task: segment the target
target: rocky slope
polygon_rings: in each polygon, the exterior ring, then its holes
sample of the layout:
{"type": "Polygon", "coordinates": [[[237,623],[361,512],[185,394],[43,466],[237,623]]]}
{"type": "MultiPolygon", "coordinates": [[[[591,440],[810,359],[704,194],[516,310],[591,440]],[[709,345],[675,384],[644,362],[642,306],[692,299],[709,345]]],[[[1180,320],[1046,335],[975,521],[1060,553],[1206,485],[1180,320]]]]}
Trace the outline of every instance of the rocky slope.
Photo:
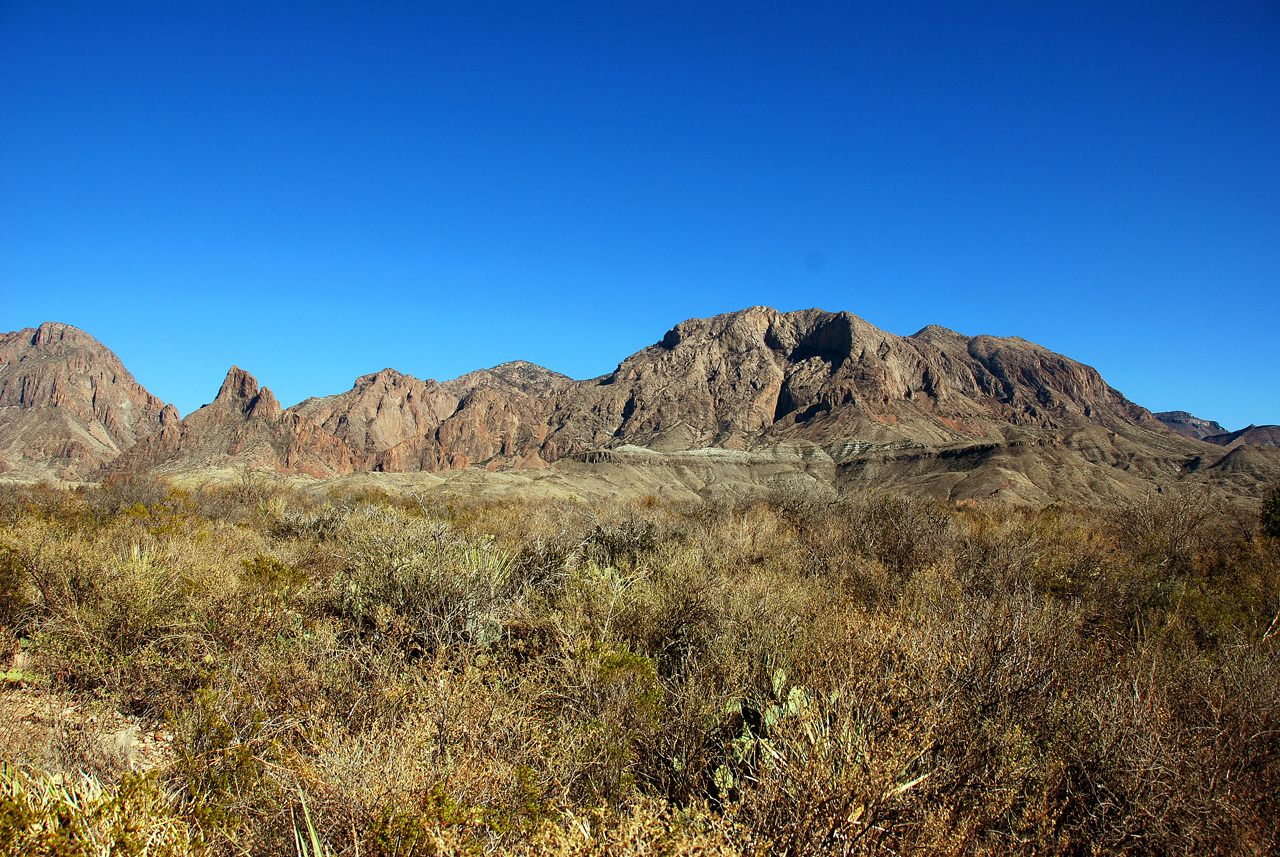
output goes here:
{"type": "Polygon", "coordinates": [[[1202,419],[1184,411],[1155,412],[1154,416],[1171,429],[1181,434],[1198,439],[1204,439],[1209,436],[1226,434],[1228,430],[1215,421],[1202,419]]]}
{"type": "Polygon", "coordinates": [[[836,454],[850,444],[910,441],[934,446],[994,439],[1013,429],[1065,429],[1085,426],[1166,433],[1157,419],[1107,386],[1095,370],[1023,340],[965,336],[933,326],[907,338],[889,334],[848,313],[811,310],[784,314],[761,307],[708,319],[687,321],[670,330],[660,342],[630,357],[611,375],[567,390],[543,448],[548,461],[592,447],[629,443],[661,450],[715,446],[748,449],[786,438],[804,438],[836,454]]]}
{"type": "Polygon", "coordinates": [[[86,479],[140,439],[178,421],[178,413],[140,386],[113,352],[83,331],[66,324],[46,323],[36,327],[0,335],[0,472],[23,478],[86,479]]]}
{"type": "Polygon", "coordinates": [[[424,438],[433,434],[445,419],[456,411],[459,399],[434,380],[423,381],[388,368],[380,372],[358,378],[350,391],[339,395],[308,399],[291,409],[297,415],[314,423],[345,442],[375,469],[401,471],[425,469],[421,457],[424,438]]]}

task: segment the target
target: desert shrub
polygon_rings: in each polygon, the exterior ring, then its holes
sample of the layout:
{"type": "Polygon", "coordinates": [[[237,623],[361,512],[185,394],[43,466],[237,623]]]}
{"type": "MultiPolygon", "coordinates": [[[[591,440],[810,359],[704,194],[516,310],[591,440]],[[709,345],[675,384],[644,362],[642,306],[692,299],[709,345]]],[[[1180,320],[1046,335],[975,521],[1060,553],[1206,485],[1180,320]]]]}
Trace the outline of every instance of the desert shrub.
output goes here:
{"type": "Polygon", "coordinates": [[[860,604],[873,607],[896,599],[914,572],[948,558],[955,535],[952,512],[939,503],[881,495],[869,495],[839,498],[823,495],[808,497],[792,492],[776,496],[774,509],[794,528],[796,547],[805,573],[824,578],[829,586],[839,586],[860,604]]]}
{"type": "Polygon", "coordinates": [[[572,646],[591,641],[618,640],[618,621],[637,594],[637,586],[647,575],[647,571],[625,573],[615,568],[588,561],[571,573],[555,603],[555,616],[558,633],[572,646]]]}
{"type": "Polygon", "coordinates": [[[108,515],[139,508],[144,509],[163,504],[172,487],[166,480],[144,470],[109,474],[96,488],[90,488],[85,495],[90,506],[108,515]]]}
{"type": "Polygon", "coordinates": [[[511,557],[488,540],[454,537],[443,522],[385,507],[363,505],[350,512],[334,536],[345,565],[333,581],[335,604],[340,613],[360,629],[392,640],[404,650],[423,653],[456,643],[487,644],[501,636],[500,614],[506,598],[511,557]]]}
{"type": "Polygon", "coordinates": [[[46,483],[30,483],[24,484],[0,483],[0,525],[11,527],[31,521],[60,524],[80,528],[92,526],[98,515],[85,500],[83,492],[62,489],[46,483]]]}
{"type": "Polygon", "coordinates": [[[784,565],[788,571],[799,566],[800,557],[792,555],[801,551],[794,524],[764,503],[755,503],[731,509],[715,519],[715,525],[700,534],[698,540],[691,547],[701,555],[703,564],[721,575],[731,577],[761,571],[781,571],[784,565]]]}
{"type": "Polygon", "coordinates": [[[1265,541],[1260,545],[1248,545],[1225,562],[1219,557],[1217,563],[1187,580],[1180,591],[1174,614],[1177,629],[1186,633],[1200,649],[1255,645],[1274,633],[1280,611],[1280,553],[1265,541]]]}
{"type": "Polygon", "coordinates": [[[1139,500],[1113,502],[1106,518],[1109,528],[1131,556],[1153,563],[1168,574],[1184,574],[1189,571],[1197,550],[1203,546],[1207,524],[1220,513],[1208,491],[1176,488],[1160,493],[1149,493],[1139,500]]]}
{"type": "Polygon", "coordinates": [[[620,603],[615,631],[628,645],[654,659],[663,677],[680,678],[687,669],[708,658],[724,630],[725,586],[724,579],[687,550],[672,549],[656,559],[651,570],[637,581],[631,596],[620,603]]]}
{"type": "Polygon", "coordinates": [[[569,702],[568,715],[575,728],[579,757],[571,789],[588,804],[603,802],[616,805],[629,795],[636,783],[635,769],[652,748],[652,740],[664,712],[662,691],[653,662],[644,655],[632,652],[627,647],[593,643],[580,646],[567,664],[570,681],[577,691],[569,702]]]}
{"type": "Polygon", "coordinates": [[[197,693],[193,705],[179,713],[173,720],[177,756],[173,774],[182,789],[191,816],[205,838],[231,835],[236,827],[270,812],[281,799],[279,786],[268,776],[268,766],[279,765],[285,750],[278,736],[281,727],[247,697],[210,688],[197,693]]]}
{"type": "Polygon", "coordinates": [[[651,554],[662,542],[671,540],[669,534],[664,534],[659,526],[653,521],[636,516],[628,516],[619,521],[605,522],[596,525],[584,540],[583,549],[586,556],[601,565],[630,569],[634,569],[646,555],[651,554]]]}
{"type": "Polygon", "coordinates": [[[42,659],[57,666],[60,677],[69,684],[83,686],[118,686],[135,658],[153,644],[187,629],[188,623],[184,611],[184,580],[181,572],[162,548],[152,543],[136,542],[108,553],[98,553],[92,544],[52,561],[42,556],[39,588],[45,597],[46,616],[35,636],[36,649],[42,659]],[[79,563],[87,559],[94,564],[86,568],[79,563]]]}
{"type": "Polygon", "coordinates": [[[12,525],[23,517],[23,498],[25,486],[17,483],[7,482],[0,482],[0,525],[12,525]]]}
{"type": "Polygon", "coordinates": [[[1280,487],[1276,487],[1263,502],[1259,514],[1261,531],[1264,536],[1273,539],[1280,539],[1280,487]]]}
{"type": "Polygon", "coordinates": [[[271,596],[286,597],[291,589],[306,585],[308,578],[304,572],[273,557],[259,552],[251,559],[241,560],[243,579],[252,587],[271,596]]]}
{"type": "Polygon", "coordinates": [[[580,556],[582,543],[562,532],[546,535],[536,534],[528,541],[520,545],[518,552],[513,554],[511,564],[513,578],[536,592],[555,598],[580,556]]]}
{"type": "Polygon", "coordinates": [[[19,551],[11,545],[0,543],[0,628],[8,628],[20,633],[28,622],[33,604],[32,599],[30,577],[19,551]]]}
{"type": "MultiPolygon", "coordinates": [[[[173,732],[172,756],[150,779],[163,801],[138,805],[139,818],[175,823],[211,853],[289,853],[304,813],[331,854],[530,853],[1268,853],[1277,849],[1280,540],[1258,535],[1257,519],[1199,495],[1168,493],[1108,508],[948,506],[887,496],[839,497],[799,492],[704,504],[450,501],[376,494],[320,497],[254,474],[243,482],[194,488],[109,486],[111,500],[40,486],[0,493],[0,538],[9,620],[23,626],[25,675],[6,694],[41,694],[82,711],[25,758],[49,770],[94,772],[106,801],[126,790],[125,762],[108,758],[89,711],[115,710],[173,732]]],[[[105,817],[85,801],[62,805],[68,832],[105,817]]]]}
{"type": "Polygon", "coordinates": [[[270,514],[263,516],[262,521],[265,531],[274,538],[279,540],[302,539],[321,541],[332,539],[342,528],[344,522],[351,513],[351,509],[332,505],[323,505],[316,507],[306,504],[280,506],[270,514]]]}
{"type": "Polygon", "coordinates": [[[948,548],[952,530],[951,514],[946,507],[934,502],[880,495],[844,503],[839,508],[839,516],[849,530],[852,543],[861,553],[872,556],[885,565],[896,577],[905,577],[917,569],[938,560],[948,548]]]}

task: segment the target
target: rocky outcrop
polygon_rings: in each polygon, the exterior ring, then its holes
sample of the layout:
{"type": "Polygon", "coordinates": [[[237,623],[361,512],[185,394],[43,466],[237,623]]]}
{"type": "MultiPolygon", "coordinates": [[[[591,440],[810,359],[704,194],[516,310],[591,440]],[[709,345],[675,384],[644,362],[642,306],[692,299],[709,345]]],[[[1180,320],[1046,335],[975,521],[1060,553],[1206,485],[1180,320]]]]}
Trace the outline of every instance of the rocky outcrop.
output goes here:
{"type": "Polygon", "coordinates": [[[1155,412],[1154,416],[1171,429],[1186,436],[1198,439],[1204,439],[1210,436],[1222,435],[1228,433],[1225,428],[1215,421],[1198,418],[1186,411],[1155,412]]]}
{"type": "Polygon", "coordinates": [[[214,468],[243,467],[323,477],[348,474],[366,467],[366,458],[340,438],[295,411],[284,411],[269,389],[260,387],[255,377],[234,365],[227,375],[214,401],[135,445],[109,466],[111,470],[147,469],[162,473],[214,468]]]}
{"type": "Polygon", "coordinates": [[[424,381],[389,369],[359,378],[351,390],[340,395],[308,399],[291,410],[314,421],[367,455],[372,470],[388,472],[429,471],[464,468],[478,463],[519,467],[545,466],[534,450],[545,436],[547,416],[555,394],[573,387],[577,383],[567,377],[522,360],[483,370],[479,370],[441,384],[433,380],[424,381]]]}
{"type": "Polygon", "coordinates": [[[349,392],[333,396],[307,399],[290,410],[344,441],[373,464],[374,469],[397,471],[432,469],[423,467],[421,457],[425,439],[433,434],[443,421],[457,410],[459,398],[434,380],[425,381],[385,368],[380,372],[359,377],[349,392]]]}
{"type": "Polygon", "coordinates": [[[85,332],[69,325],[47,322],[37,327],[0,335],[0,462],[0,468],[11,476],[84,480],[140,440],[176,420],[177,413],[138,384],[114,353],[85,332]]]}

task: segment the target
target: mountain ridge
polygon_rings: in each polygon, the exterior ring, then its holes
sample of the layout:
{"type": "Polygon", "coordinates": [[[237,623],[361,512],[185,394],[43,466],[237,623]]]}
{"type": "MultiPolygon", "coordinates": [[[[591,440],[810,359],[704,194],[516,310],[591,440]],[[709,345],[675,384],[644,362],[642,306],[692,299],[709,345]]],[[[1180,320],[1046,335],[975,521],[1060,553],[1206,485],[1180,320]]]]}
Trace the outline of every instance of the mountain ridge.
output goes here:
{"type": "Polygon", "coordinates": [[[1097,370],[1018,337],[969,336],[932,324],[905,338],[886,332],[850,313],[753,307],[704,319],[687,319],[598,378],[579,381],[527,361],[513,361],[439,382],[387,369],[361,376],[343,393],[309,398],[287,409],[249,373],[232,366],[213,401],[182,419],[162,404],[151,432],[80,469],[82,479],[130,467],[173,473],[220,467],[247,466],[326,479],[360,472],[431,473],[462,469],[534,471],[625,459],[625,466],[668,467],[676,480],[719,457],[689,457],[700,450],[724,449],[774,462],[764,469],[776,475],[783,459],[834,490],[883,485],[959,499],[993,495],[1029,502],[1133,492],[1173,482],[1216,481],[1233,491],[1255,493],[1279,472],[1270,452],[1237,456],[1229,469],[1214,470],[1230,452],[1174,430],[1109,386],[1097,370]]]}

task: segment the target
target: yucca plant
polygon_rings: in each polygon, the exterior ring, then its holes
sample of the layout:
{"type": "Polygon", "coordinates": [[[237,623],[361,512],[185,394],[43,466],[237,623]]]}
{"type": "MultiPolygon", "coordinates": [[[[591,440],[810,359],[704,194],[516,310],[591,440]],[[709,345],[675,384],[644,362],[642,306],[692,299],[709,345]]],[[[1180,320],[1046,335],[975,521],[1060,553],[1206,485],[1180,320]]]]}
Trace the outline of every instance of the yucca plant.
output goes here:
{"type": "Polygon", "coordinates": [[[0,853],[31,855],[53,854],[71,857],[97,857],[124,853],[141,857],[167,857],[194,853],[185,826],[171,814],[169,800],[148,777],[128,777],[117,787],[107,787],[90,774],[51,774],[29,766],[0,763],[0,853]]]}
{"type": "Polygon", "coordinates": [[[299,784],[298,791],[305,827],[305,832],[299,828],[296,817],[294,818],[293,831],[296,854],[300,857],[332,857],[329,849],[320,842],[319,836],[312,821],[303,791],[299,784]]]}

